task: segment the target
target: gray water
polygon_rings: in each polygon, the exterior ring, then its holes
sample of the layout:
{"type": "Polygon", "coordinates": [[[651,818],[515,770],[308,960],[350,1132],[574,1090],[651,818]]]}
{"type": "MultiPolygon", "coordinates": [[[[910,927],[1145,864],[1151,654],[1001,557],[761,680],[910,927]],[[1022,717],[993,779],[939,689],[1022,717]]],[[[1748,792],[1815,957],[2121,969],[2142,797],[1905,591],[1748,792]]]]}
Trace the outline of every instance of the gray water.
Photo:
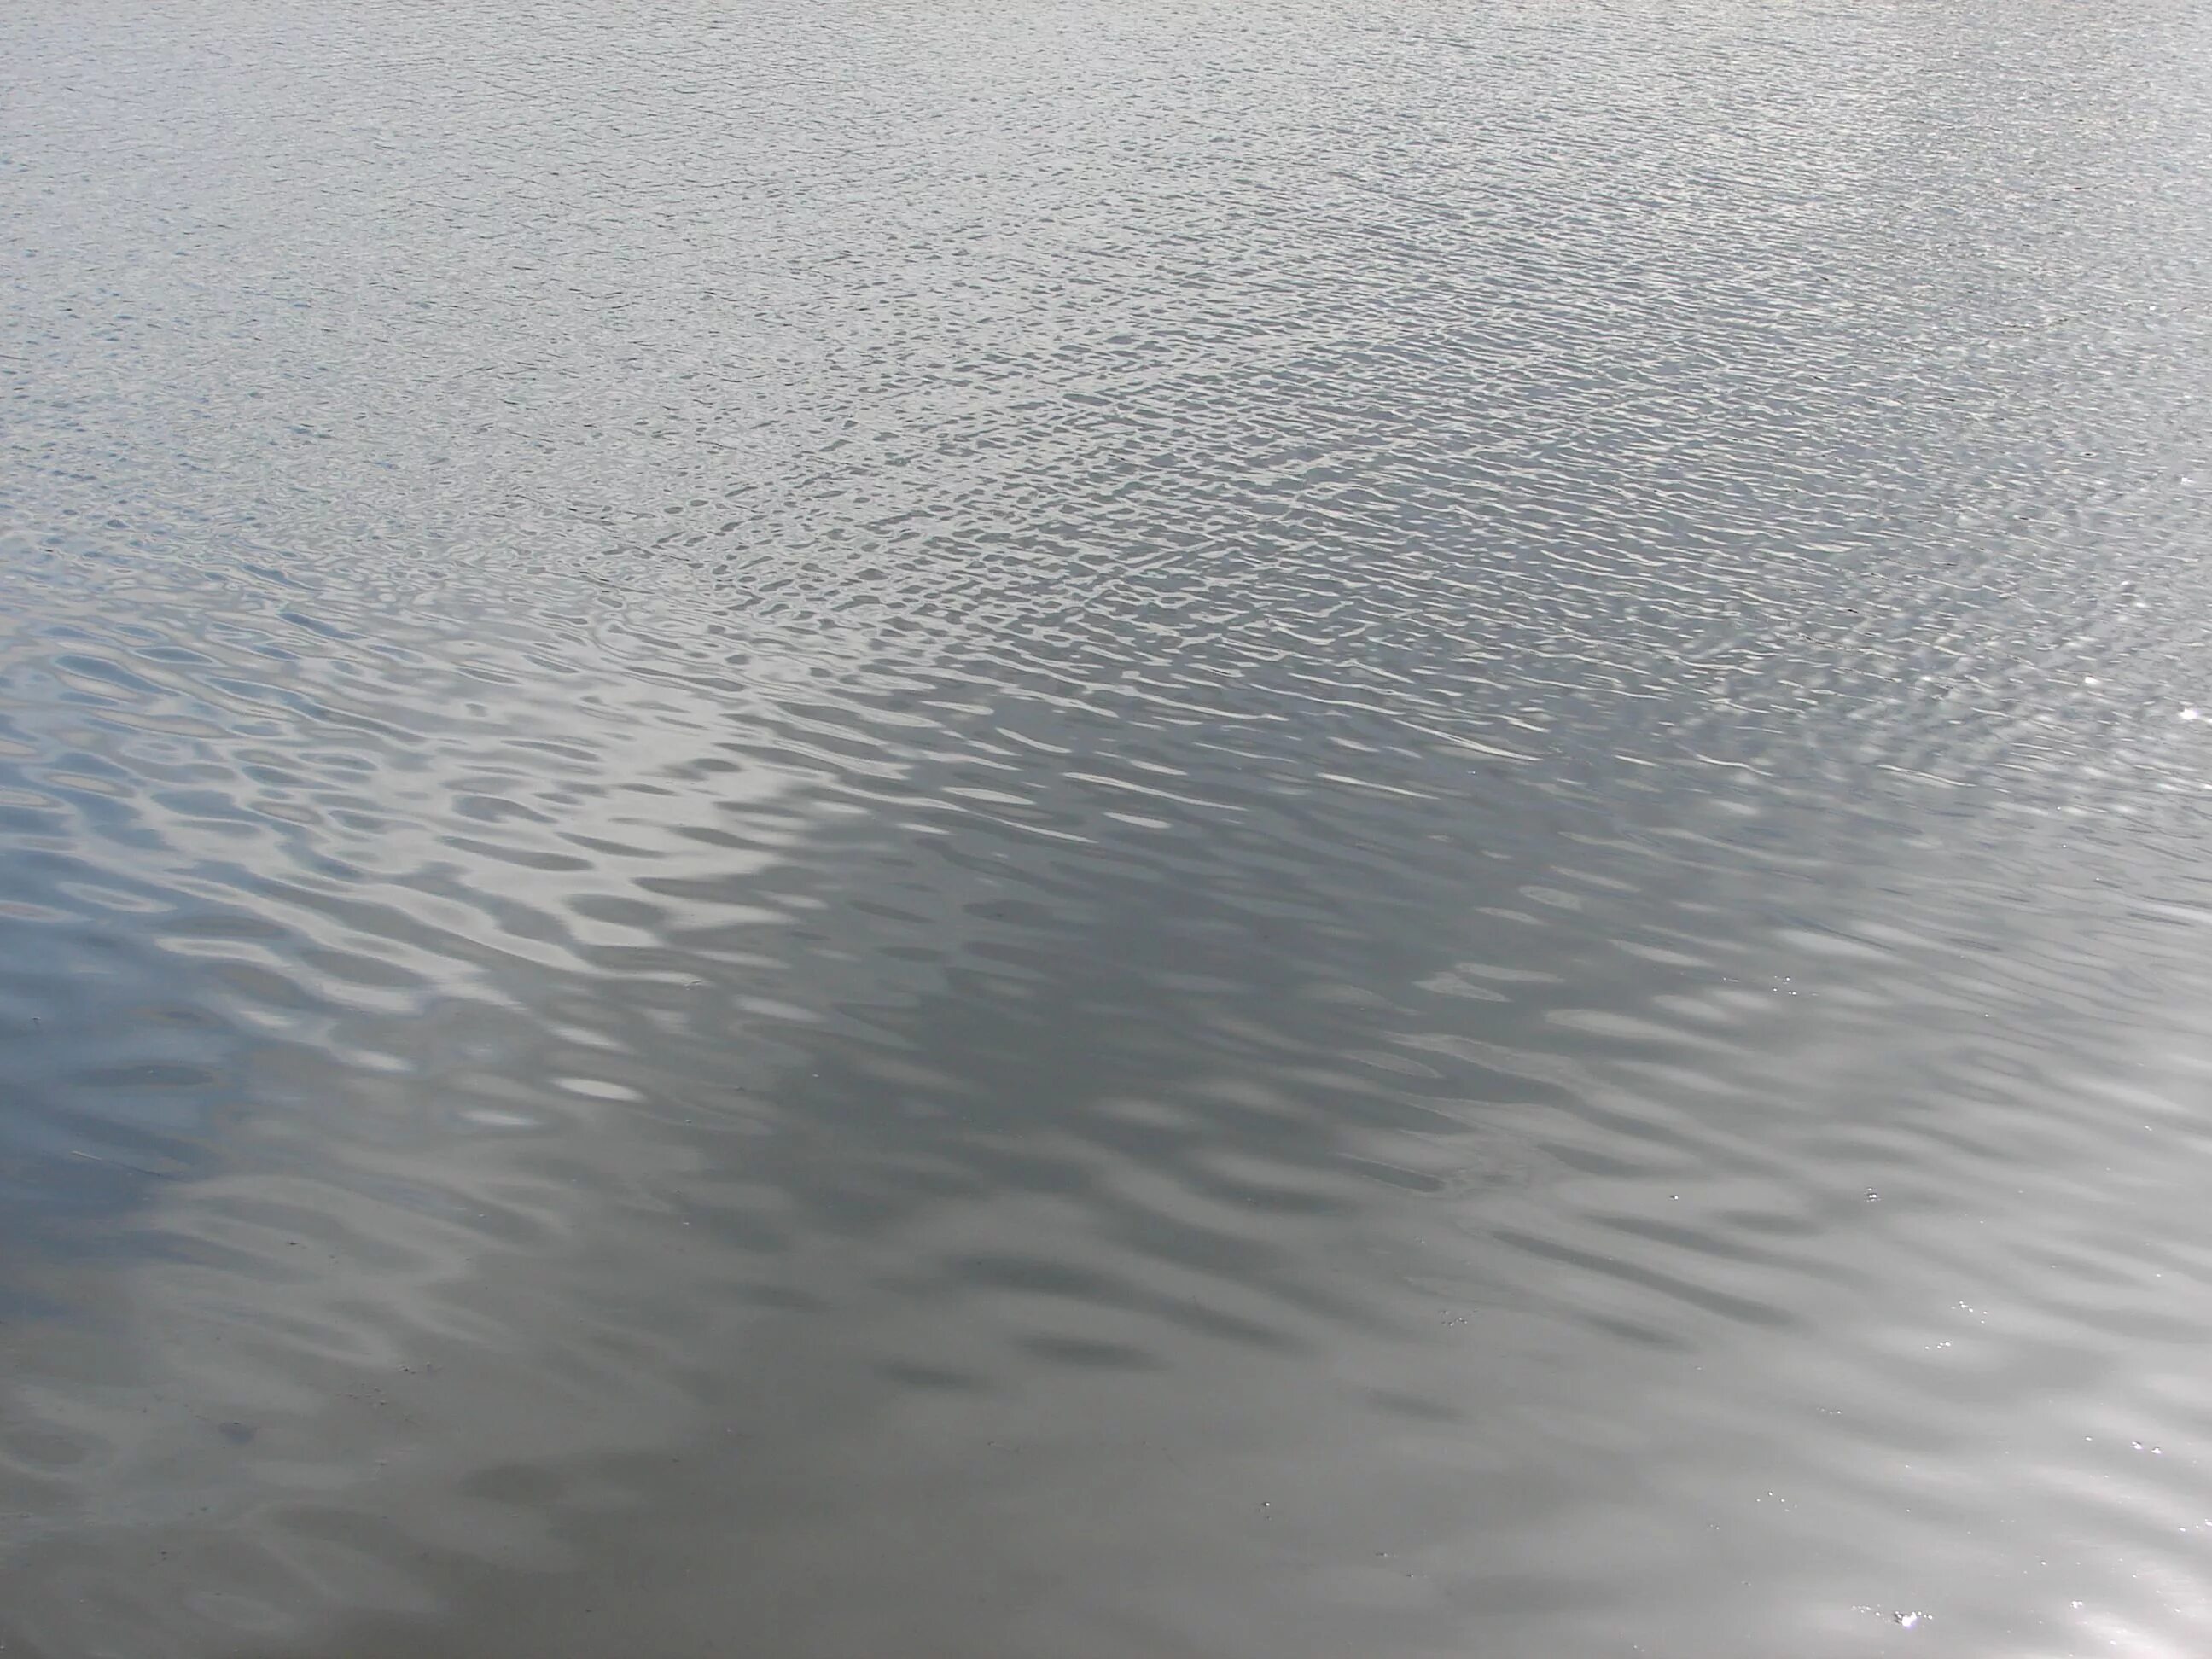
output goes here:
{"type": "Polygon", "coordinates": [[[0,1641],[42,1659],[1499,1659],[2212,1653],[2212,9],[2018,0],[1041,3],[11,0],[0,37],[0,1641]]]}

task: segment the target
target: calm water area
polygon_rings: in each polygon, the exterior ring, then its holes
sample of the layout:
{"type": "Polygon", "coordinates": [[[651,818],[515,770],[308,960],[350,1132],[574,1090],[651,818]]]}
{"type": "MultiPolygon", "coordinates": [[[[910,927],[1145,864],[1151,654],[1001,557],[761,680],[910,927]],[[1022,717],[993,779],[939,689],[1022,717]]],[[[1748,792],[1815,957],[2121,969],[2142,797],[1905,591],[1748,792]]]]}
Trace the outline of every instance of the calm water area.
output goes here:
{"type": "Polygon", "coordinates": [[[0,1652],[42,1659],[2204,1659],[2212,1632],[2212,18],[2203,0],[12,0],[0,10],[0,1652]]]}

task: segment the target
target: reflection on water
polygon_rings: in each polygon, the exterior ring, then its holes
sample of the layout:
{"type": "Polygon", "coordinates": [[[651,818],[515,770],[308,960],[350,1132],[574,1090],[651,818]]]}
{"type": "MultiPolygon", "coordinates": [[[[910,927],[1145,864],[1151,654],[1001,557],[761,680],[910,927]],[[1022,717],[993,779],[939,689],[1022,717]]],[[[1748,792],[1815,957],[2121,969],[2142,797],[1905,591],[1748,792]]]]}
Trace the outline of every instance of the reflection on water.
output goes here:
{"type": "Polygon", "coordinates": [[[40,1656],[1411,1656],[2202,1653],[2212,1641],[2203,1365],[2212,1028],[2206,841],[2208,38],[2191,9],[1662,7],[991,9],[137,5],[34,0],[0,17],[0,1638],[40,1656]]]}

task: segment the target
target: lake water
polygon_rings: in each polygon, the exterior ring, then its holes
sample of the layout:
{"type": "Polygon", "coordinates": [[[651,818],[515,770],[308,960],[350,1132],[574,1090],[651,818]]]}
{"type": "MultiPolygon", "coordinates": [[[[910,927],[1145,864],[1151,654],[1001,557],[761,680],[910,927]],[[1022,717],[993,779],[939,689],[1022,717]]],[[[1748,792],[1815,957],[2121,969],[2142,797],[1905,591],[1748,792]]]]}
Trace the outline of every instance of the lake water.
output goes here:
{"type": "Polygon", "coordinates": [[[2013,1],[1055,2],[12,0],[0,45],[0,1641],[41,1659],[1754,1659],[2212,1651],[2212,9],[2013,1]]]}

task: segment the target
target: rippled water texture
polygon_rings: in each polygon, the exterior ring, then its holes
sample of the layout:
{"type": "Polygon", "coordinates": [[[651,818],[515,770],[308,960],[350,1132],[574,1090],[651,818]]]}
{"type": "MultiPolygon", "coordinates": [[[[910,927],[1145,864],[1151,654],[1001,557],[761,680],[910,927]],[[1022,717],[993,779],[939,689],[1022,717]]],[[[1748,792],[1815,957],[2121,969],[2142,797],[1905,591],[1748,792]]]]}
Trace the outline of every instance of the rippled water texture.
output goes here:
{"type": "Polygon", "coordinates": [[[1539,1659],[2212,1654],[2212,11],[2188,3],[1035,3],[12,0],[0,24],[0,1620],[9,1659],[1539,1659]]]}

